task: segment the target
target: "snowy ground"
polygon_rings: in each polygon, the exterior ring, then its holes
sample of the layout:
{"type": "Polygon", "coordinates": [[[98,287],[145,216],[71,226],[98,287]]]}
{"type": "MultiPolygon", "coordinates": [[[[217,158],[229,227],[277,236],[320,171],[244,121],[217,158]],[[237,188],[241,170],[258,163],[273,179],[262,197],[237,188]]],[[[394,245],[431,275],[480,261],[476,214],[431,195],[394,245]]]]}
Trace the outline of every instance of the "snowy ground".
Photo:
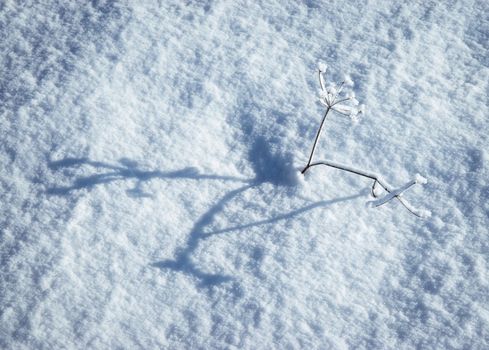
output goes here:
{"type": "Polygon", "coordinates": [[[485,1],[418,1],[405,5],[397,1],[191,1],[76,2],[72,1],[0,1],[0,129],[0,349],[112,348],[295,349],[392,348],[485,349],[489,348],[489,4],[485,1]],[[336,170],[313,168],[303,180],[293,170],[304,166],[324,109],[317,101],[316,61],[326,61],[335,79],[348,72],[356,82],[355,91],[368,112],[356,126],[337,113],[328,119],[316,155],[379,173],[395,186],[401,186],[420,172],[430,183],[408,190],[405,195],[414,205],[433,211],[430,220],[417,219],[394,200],[379,208],[366,208],[371,182],[336,170]]]}

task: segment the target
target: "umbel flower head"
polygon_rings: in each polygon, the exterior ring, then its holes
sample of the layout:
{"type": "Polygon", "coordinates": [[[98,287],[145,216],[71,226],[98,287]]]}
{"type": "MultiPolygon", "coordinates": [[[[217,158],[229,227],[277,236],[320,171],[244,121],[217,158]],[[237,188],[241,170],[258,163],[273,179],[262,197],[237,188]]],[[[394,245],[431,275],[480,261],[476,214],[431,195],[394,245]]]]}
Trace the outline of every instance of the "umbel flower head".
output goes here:
{"type": "Polygon", "coordinates": [[[320,89],[319,96],[319,100],[321,104],[330,109],[335,111],[340,114],[350,117],[352,121],[357,122],[360,115],[364,113],[364,106],[359,104],[359,102],[356,98],[352,88],[354,84],[351,77],[347,76],[339,83],[329,83],[326,87],[324,76],[327,69],[327,65],[319,61],[318,65],[320,89]]]}

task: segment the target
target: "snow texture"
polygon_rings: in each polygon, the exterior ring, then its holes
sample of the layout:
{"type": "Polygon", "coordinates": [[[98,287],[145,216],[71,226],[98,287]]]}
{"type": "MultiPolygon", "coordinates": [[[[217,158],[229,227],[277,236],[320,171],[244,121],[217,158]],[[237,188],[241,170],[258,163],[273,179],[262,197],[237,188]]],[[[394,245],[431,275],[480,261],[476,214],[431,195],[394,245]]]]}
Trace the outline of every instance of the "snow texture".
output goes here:
{"type": "Polygon", "coordinates": [[[288,1],[8,1],[0,3],[0,349],[278,349],[489,349],[489,102],[489,3],[485,1],[288,1]],[[333,159],[381,174],[397,188],[418,172],[430,179],[426,186],[414,186],[402,195],[414,205],[431,209],[433,216],[425,220],[414,217],[396,199],[378,208],[365,209],[372,181],[328,167],[314,167],[302,175],[324,108],[316,102],[318,60],[328,63],[328,80],[341,81],[342,74],[351,74],[357,99],[366,105],[369,114],[355,125],[336,113],[329,114],[317,148],[317,159],[333,159]]]}

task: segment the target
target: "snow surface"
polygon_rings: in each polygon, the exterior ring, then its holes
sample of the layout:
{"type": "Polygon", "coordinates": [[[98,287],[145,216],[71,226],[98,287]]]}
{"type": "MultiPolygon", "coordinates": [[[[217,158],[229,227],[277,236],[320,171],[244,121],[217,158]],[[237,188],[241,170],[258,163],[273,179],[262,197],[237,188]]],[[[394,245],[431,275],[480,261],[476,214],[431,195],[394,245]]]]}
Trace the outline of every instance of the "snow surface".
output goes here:
{"type": "Polygon", "coordinates": [[[166,348],[171,349],[297,349],[390,348],[487,349],[489,345],[489,125],[489,2],[472,0],[458,1],[284,1],[20,1],[0,1],[0,349],[166,348]],[[429,179],[427,186],[415,186],[403,195],[414,204],[430,209],[434,215],[426,221],[415,217],[394,200],[378,208],[365,208],[371,185],[366,179],[332,169],[311,168],[303,179],[297,170],[305,166],[323,110],[315,95],[318,88],[316,62],[325,60],[332,75],[351,74],[357,96],[369,113],[355,126],[339,114],[328,118],[316,155],[376,172],[398,187],[418,172],[429,179]]]}

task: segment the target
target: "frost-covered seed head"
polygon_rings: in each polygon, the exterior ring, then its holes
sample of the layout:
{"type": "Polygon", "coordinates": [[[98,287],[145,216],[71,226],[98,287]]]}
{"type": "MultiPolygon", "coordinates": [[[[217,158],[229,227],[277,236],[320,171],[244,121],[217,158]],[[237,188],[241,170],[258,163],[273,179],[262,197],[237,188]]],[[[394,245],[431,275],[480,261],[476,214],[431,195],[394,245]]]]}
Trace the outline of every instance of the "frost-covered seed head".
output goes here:
{"type": "Polygon", "coordinates": [[[344,82],[345,86],[350,87],[351,87],[355,84],[354,83],[350,76],[349,75],[345,75],[344,78],[344,82]]]}
{"type": "Polygon", "coordinates": [[[421,184],[425,184],[427,183],[427,179],[420,175],[421,174],[416,174],[415,178],[415,182],[421,184]]]}
{"type": "Polygon", "coordinates": [[[324,72],[326,71],[328,66],[324,63],[322,62],[318,62],[318,68],[320,72],[324,72]]]}
{"type": "Polygon", "coordinates": [[[319,102],[323,105],[345,116],[350,117],[353,122],[358,121],[358,116],[364,112],[364,105],[359,105],[359,101],[355,98],[355,94],[352,90],[353,82],[350,76],[346,75],[341,83],[336,84],[332,82],[325,86],[324,73],[327,67],[325,64],[320,62],[318,64],[320,85],[321,89],[319,93],[319,102]]]}

